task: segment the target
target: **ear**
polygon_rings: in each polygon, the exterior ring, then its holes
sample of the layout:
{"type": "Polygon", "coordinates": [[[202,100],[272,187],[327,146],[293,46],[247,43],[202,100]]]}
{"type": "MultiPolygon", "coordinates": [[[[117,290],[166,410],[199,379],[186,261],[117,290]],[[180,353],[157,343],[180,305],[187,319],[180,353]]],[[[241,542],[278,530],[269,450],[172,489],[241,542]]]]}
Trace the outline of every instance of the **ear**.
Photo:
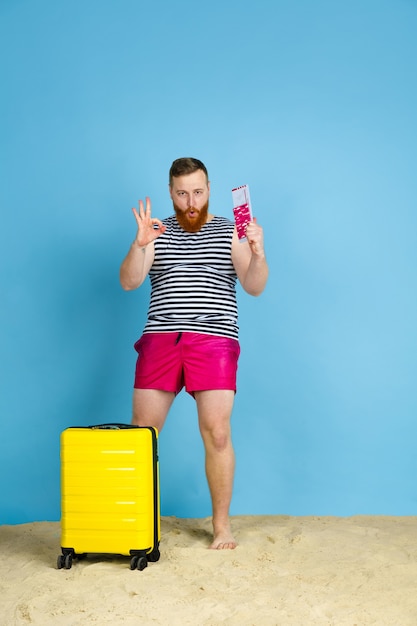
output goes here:
{"type": "Polygon", "coordinates": [[[172,193],[172,189],[170,184],[168,184],[169,192],[171,199],[173,199],[172,193]]]}

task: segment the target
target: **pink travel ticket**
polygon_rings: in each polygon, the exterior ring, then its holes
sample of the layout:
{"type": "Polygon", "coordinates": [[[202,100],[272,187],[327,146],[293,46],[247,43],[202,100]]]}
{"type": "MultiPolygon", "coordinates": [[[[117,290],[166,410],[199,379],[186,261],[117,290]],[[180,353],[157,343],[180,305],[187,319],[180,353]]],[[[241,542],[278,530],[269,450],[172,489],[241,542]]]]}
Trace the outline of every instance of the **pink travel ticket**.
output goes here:
{"type": "Polygon", "coordinates": [[[240,240],[246,240],[246,228],[249,222],[252,221],[252,213],[249,190],[249,185],[244,185],[239,187],[232,189],[233,207],[233,212],[238,236],[240,240]]]}

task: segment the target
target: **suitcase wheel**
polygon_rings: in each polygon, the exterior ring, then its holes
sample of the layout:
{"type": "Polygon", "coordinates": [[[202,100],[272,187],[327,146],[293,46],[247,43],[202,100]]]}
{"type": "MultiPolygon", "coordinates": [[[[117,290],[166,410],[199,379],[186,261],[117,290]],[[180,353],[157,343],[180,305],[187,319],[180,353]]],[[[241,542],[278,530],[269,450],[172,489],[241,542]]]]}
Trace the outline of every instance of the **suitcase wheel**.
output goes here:
{"type": "Polygon", "coordinates": [[[146,557],[142,556],[134,555],[136,556],[133,556],[130,562],[130,569],[133,570],[138,569],[136,570],[143,571],[147,566],[148,562],[146,557]]]}
{"type": "Polygon", "coordinates": [[[61,554],[58,556],[57,563],[57,568],[59,569],[63,569],[63,568],[67,569],[71,569],[72,565],[72,560],[73,558],[71,553],[67,554],[61,554]]]}

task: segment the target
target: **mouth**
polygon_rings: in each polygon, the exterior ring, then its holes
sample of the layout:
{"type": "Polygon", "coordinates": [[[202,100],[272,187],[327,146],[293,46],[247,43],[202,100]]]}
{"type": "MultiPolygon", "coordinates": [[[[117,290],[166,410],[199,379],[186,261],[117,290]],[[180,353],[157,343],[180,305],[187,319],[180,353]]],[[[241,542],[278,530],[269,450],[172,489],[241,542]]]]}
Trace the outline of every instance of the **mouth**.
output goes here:
{"type": "Polygon", "coordinates": [[[207,220],[208,210],[208,201],[203,207],[197,208],[193,206],[181,208],[177,206],[174,201],[174,210],[179,224],[185,232],[196,233],[201,229],[207,220]]]}

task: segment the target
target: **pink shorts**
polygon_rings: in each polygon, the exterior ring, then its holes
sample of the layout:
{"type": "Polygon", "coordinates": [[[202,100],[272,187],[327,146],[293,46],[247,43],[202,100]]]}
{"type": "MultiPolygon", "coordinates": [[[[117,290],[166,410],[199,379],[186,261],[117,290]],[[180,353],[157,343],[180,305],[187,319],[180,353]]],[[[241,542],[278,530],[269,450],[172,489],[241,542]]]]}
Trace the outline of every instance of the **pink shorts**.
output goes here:
{"type": "Polygon", "coordinates": [[[239,342],[235,339],[189,332],[145,333],[135,344],[135,348],[138,353],[135,376],[134,387],[138,389],[157,389],[178,394],[184,386],[191,395],[196,391],[220,389],[236,390],[236,381],[237,367],[240,350],[239,342]]]}

